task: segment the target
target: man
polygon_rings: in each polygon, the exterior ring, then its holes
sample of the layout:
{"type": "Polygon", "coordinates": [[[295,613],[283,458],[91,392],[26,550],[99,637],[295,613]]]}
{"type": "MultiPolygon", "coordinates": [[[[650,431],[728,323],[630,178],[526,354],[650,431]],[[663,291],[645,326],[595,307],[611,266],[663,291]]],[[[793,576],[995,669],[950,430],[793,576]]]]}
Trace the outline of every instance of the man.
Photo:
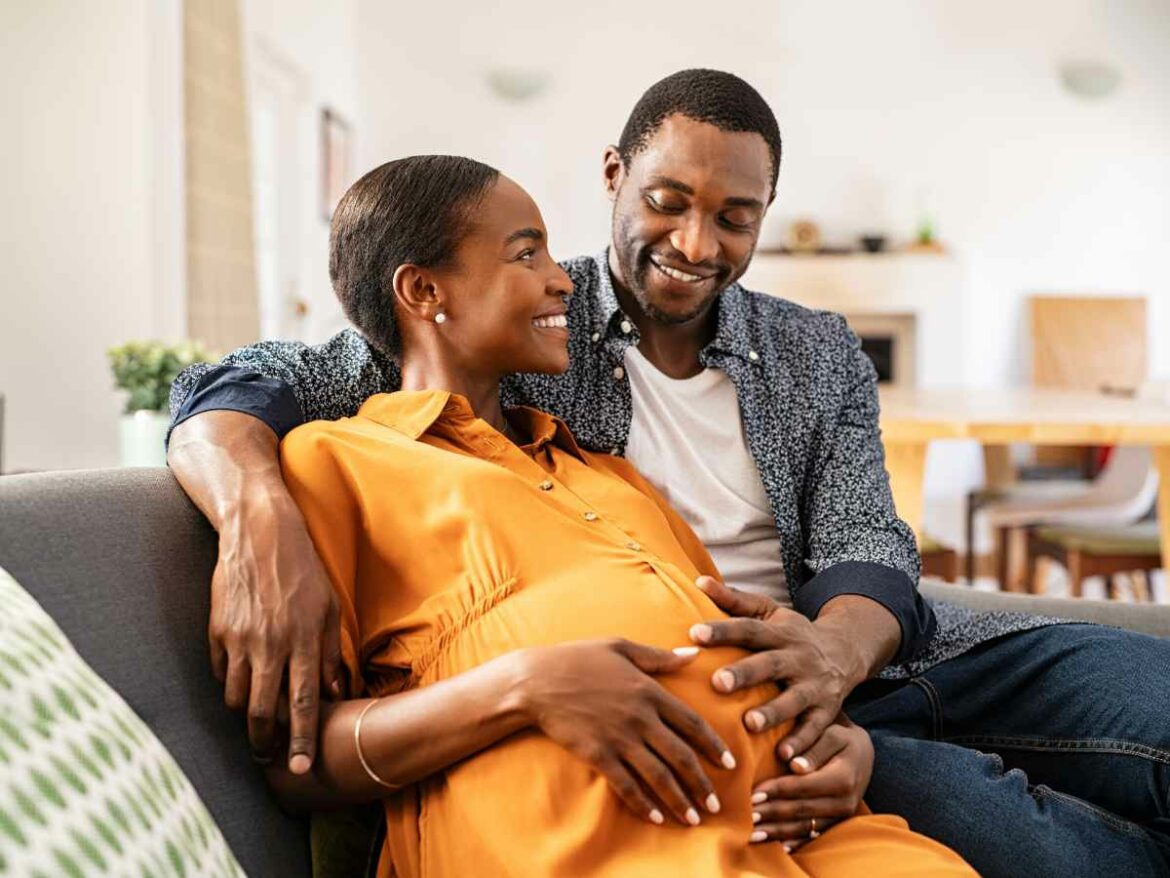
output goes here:
{"type": "MultiPolygon", "coordinates": [[[[687,70],[666,78],[646,91],[603,163],[605,188],[614,205],[611,245],[605,254],[564,263],[575,285],[569,312],[571,368],[564,376],[523,376],[505,387],[505,397],[561,415],[583,445],[628,456],[689,520],[732,587],[708,585],[715,600],[737,618],[694,627],[690,635],[702,646],[734,643],[757,653],[713,675],[712,686],[726,692],[773,678],[784,687],[779,697],[744,714],[754,732],[799,719],[777,750],[795,773],[762,784],[756,794],[760,840],[811,837],[842,812],[841,796],[809,796],[809,783],[832,768],[819,749],[843,705],[871,731],[878,756],[867,798],[875,808],[904,814],[915,828],[952,846],[985,875],[1162,874],[1166,867],[1157,821],[1166,816],[1170,735],[1157,712],[1166,690],[1154,668],[1170,668],[1170,650],[1158,640],[1020,615],[980,615],[943,603],[930,608],[917,594],[918,559],[913,536],[893,511],[879,438],[875,372],[841,318],[747,291],[735,283],[750,264],[764,214],[774,197],[782,146],[776,121],[763,99],[742,80],[717,71],[687,70]]],[[[171,397],[176,425],[168,455],[175,473],[221,534],[220,560],[213,583],[212,650],[229,705],[248,706],[252,742],[268,741],[286,661],[293,721],[290,765],[304,771],[312,760],[318,677],[337,694],[337,615],[328,582],[278,473],[277,444],[282,434],[302,420],[350,415],[368,395],[397,387],[397,365],[348,330],[320,347],[268,342],[235,352],[218,367],[196,367],[179,376],[171,397]]]]}

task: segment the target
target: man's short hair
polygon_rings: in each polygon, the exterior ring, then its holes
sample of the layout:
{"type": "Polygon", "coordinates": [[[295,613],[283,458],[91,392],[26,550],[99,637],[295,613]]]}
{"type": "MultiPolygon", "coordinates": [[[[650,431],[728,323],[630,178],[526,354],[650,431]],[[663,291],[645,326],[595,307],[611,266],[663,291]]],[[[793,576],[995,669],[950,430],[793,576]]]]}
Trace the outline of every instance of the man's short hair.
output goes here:
{"type": "Polygon", "coordinates": [[[755,132],[765,139],[771,155],[771,193],[775,192],[782,151],[781,137],[776,117],[762,96],[746,81],[730,73],[708,69],[686,69],[670,75],[651,86],[641,97],[628,118],[618,143],[618,150],[624,166],[628,168],[632,158],[645,147],[666,118],[675,114],[713,125],[728,132],[755,132]]]}

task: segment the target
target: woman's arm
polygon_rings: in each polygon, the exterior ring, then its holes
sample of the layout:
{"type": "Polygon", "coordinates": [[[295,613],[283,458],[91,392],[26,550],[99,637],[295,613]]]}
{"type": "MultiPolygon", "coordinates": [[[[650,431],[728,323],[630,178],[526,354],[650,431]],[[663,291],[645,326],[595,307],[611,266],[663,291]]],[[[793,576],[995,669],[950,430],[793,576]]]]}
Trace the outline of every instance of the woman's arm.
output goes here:
{"type": "MultiPolygon", "coordinates": [[[[723,769],[735,768],[735,760],[708,723],[649,675],[677,671],[695,658],[696,649],[685,649],[681,654],[612,638],[516,650],[468,671],[425,687],[379,699],[361,720],[361,751],[374,774],[393,787],[405,786],[444,769],[528,728],[539,732],[598,770],[632,812],[654,823],[664,823],[666,812],[686,826],[700,822],[700,811],[716,812],[721,807],[698,756],[723,769]]],[[[376,800],[394,791],[378,782],[362,766],[354,736],[355,723],[371,702],[369,698],[325,707],[317,761],[309,774],[292,774],[282,761],[269,769],[269,781],[284,804],[292,810],[327,808],[376,800]]]]}
{"type": "MultiPolygon", "coordinates": [[[[405,786],[468,757],[527,727],[531,723],[523,707],[524,658],[516,651],[432,685],[379,699],[362,719],[361,742],[363,756],[380,778],[396,786],[405,786]]],[[[288,760],[277,760],[268,771],[269,783],[289,810],[316,810],[372,801],[390,794],[391,790],[377,783],[361,765],[354,737],[355,722],[372,700],[358,699],[323,707],[317,758],[310,773],[297,775],[288,770],[288,760]]]]}

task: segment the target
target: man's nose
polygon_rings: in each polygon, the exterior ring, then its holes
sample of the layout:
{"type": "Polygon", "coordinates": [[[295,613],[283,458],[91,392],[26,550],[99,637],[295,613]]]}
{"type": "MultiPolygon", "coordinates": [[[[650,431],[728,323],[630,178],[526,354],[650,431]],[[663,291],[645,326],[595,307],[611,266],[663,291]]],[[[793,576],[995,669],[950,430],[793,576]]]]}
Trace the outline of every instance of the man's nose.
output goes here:
{"type": "Polygon", "coordinates": [[[670,235],[670,241],[673,247],[693,265],[697,265],[715,260],[719,251],[719,245],[714,229],[709,221],[702,216],[692,215],[670,235]]]}

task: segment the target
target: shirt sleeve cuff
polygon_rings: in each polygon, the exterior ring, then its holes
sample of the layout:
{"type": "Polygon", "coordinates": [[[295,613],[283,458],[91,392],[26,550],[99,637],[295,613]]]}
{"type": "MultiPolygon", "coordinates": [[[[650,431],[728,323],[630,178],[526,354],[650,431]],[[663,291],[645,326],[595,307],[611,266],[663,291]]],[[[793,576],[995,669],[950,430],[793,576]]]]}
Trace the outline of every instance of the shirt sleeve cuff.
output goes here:
{"type": "Polygon", "coordinates": [[[899,651],[891,663],[900,663],[913,659],[929,642],[935,633],[936,623],[933,611],[906,574],[894,568],[873,562],[847,561],[830,566],[804,584],[794,595],[794,609],[811,619],[815,619],[825,604],[833,598],[843,595],[857,595],[867,597],[881,604],[898,620],[902,635],[899,651]]]}
{"type": "Polygon", "coordinates": [[[281,438],[292,429],[304,422],[303,412],[292,388],[287,382],[236,366],[218,366],[201,376],[177,412],[167,432],[167,443],[174,428],[189,418],[207,411],[220,410],[238,411],[262,420],[281,438]]]}

